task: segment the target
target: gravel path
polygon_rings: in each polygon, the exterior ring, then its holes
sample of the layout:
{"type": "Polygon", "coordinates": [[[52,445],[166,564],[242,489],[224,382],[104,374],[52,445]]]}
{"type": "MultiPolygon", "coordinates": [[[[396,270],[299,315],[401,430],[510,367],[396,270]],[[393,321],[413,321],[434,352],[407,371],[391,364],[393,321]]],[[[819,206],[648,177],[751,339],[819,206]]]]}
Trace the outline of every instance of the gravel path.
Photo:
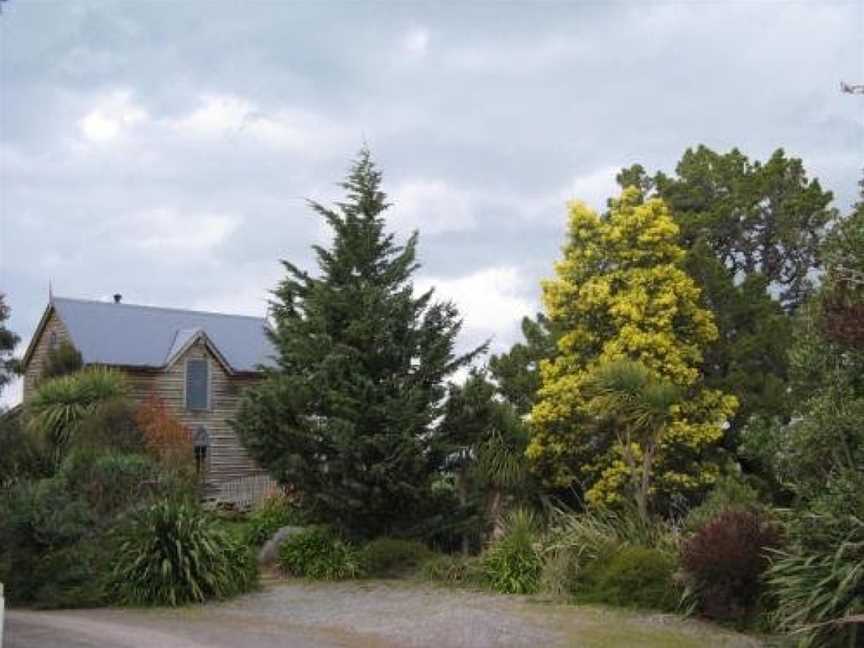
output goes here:
{"type": "Polygon", "coordinates": [[[4,648],[225,648],[237,646],[244,648],[344,647],[469,648],[583,646],[705,647],[710,646],[749,647],[760,645],[757,641],[703,624],[664,615],[649,615],[557,604],[524,597],[509,597],[420,585],[401,581],[364,581],[326,584],[291,581],[269,585],[262,591],[225,603],[171,610],[106,609],[47,612],[8,610],[4,648]]]}

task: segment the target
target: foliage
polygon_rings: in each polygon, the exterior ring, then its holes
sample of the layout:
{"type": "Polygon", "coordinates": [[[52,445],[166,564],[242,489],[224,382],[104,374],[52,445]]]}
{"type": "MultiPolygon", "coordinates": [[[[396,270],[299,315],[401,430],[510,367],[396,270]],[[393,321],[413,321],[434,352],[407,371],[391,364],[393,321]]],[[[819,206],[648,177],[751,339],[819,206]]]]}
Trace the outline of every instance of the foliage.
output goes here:
{"type": "Polygon", "coordinates": [[[773,616],[779,628],[799,637],[801,646],[839,647],[859,645],[862,640],[861,618],[864,613],[864,525],[859,512],[864,509],[864,477],[859,470],[834,474],[819,491],[802,506],[787,515],[786,526],[790,542],[783,551],[773,552],[772,564],[767,573],[767,580],[776,601],[776,610],[773,616]]]}
{"type": "Polygon", "coordinates": [[[627,360],[616,360],[595,367],[584,388],[588,401],[585,407],[589,413],[604,421],[614,430],[621,455],[627,467],[640,517],[647,522],[649,514],[649,498],[652,488],[654,459],[659,446],[663,442],[675,410],[680,408],[682,396],[677,386],[670,381],[658,378],[641,363],[627,360]]]}
{"type": "Polygon", "coordinates": [[[809,179],[801,159],[788,157],[782,149],[776,150],[766,162],[753,161],[736,149],[722,155],[704,146],[686,150],[677,166],[674,178],[658,172],[654,179],[657,192],[669,205],[681,227],[683,240],[688,249],[693,241],[704,240],[732,276],[750,277],[758,274],[779,287],[781,305],[791,312],[805,301],[810,290],[813,271],[820,266],[821,240],[825,230],[836,218],[836,211],[829,206],[834,196],[828,191],[823,191],[818,180],[809,179]]]}
{"type": "Polygon", "coordinates": [[[115,398],[100,404],[92,413],[82,420],[71,442],[71,447],[101,450],[109,449],[121,453],[142,453],[145,449],[144,437],[136,421],[137,405],[129,398],[115,398]]]}
{"type": "Polygon", "coordinates": [[[5,294],[0,291],[0,394],[3,389],[19,371],[18,361],[11,355],[20,340],[18,335],[6,327],[5,323],[11,314],[11,309],[5,302],[5,294]]]}
{"type": "Polygon", "coordinates": [[[366,575],[377,577],[399,575],[410,569],[416,568],[434,555],[428,547],[420,542],[396,538],[381,537],[364,545],[360,552],[360,562],[366,575]]]}
{"type": "Polygon", "coordinates": [[[364,573],[360,554],[355,547],[341,539],[334,531],[324,527],[310,527],[302,532],[289,536],[279,548],[279,565],[287,574],[318,580],[338,580],[356,578],[364,573]]]}
{"type": "MultiPolygon", "coordinates": [[[[524,452],[528,441],[527,427],[510,404],[497,398],[495,386],[487,380],[484,373],[473,370],[462,385],[450,384],[443,419],[439,427],[439,445],[447,455],[445,468],[455,473],[455,485],[463,507],[471,507],[482,511],[482,518],[476,526],[484,530],[500,530],[505,498],[527,500],[533,491],[524,452]]],[[[466,536],[462,549],[466,550],[470,543],[466,536]]]]}
{"type": "Polygon", "coordinates": [[[147,495],[169,492],[175,484],[160,484],[160,475],[158,467],[153,460],[143,455],[119,453],[112,451],[101,451],[88,448],[72,450],[65,459],[58,472],[58,476],[65,481],[69,489],[84,498],[91,510],[101,519],[120,512],[146,499],[147,495]]]}
{"type": "Polygon", "coordinates": [[[702,502],[687,513],[685,524],[688,531],[695,531],[725,511],[746,511],[759,512],[765,508],[760,501],[758,492],[746,482],[737,477],[724,474],[718,481],[702,502]]]}
{"type": "Polygon", "coordinates": [[[267,497],[255,507],[248,517],[247,523],[246,542],[252,546],[261,546],[271,538],[276,531],[285,526],[302,526],[305,521],[300,510],[294,502],[283,493],[274,493],[267,497]]]}
{"type": "Polygon", "coordinates": [[[94,413],[101,405],[126,395],[128,388],[122,375],[114,370],[97,367],[85,369],[77,373],[48,380],[40,384],[27,405],[30,416],[29,421],[30,429],[39,436],[56,465],[61,462],[72,438],[83,421],[94,413]]]}
{"type": "Polygon", "coordinates": [[[194,454],[191,434],[189,430],[168,408],[164,401],[154,394],[150,394],[146,400],[140,404],[135,413],[135,422],[143,437],[146,450],[162,464],[180,473],[188,473],[192,471],[194,454]]]}
{"type": "Polygon", "coordinates": [[[490,547],[483,556],[483,566],[486,577],[493,590],[503,593],[520,594],[534,593],[538,589],[542,566],[542,562],[538,546],[538,535],[539,527],[537,519],[529,512],[523,509],[517,509],[508,516],[505,525],[505,534],[490,547]]]}
{"type": "Polygon", "coordinates": [[[676,563],[673,555],[656,549],[638,546],[626,546],[619,549],[606,560],[593,563],[586,578],[588,589],[585,593],[577,593],[579,599],[619,606],[645,608],[675,611],[679,598],[674,578],[676,563]]]}
{"type": "Polygon", "coordinates": [[[785,350],[791,345],[790,313],[796,311],[806,300],[824,254],[819,248],[826,227],[837,218],[830,205],[832,193],[823,191],[818,181],[809,179],[801,161],[778,149],[767,162],[753,161],[736,149],[721,154],[701,145],[685,152],[672,176],[661,173],[649,177],[639,164],[623,170],[618,179],[622,186],[633,185],[664,199],[681,230],[681,242],[687,253],[684,266],[702,288],[702,305],[712,310],[720,335],[705,351],[705,386],[736,395],[740,404],[723,443],[732,451],[737,447],[739,433],[752,416],[787,420],[794,401],[787,396],[788,364],[785,350]]]}
{"type": "Polygon", "coordinates": [[[55,348],[49,349],[44,363],[41,370],[40,378],[44,380],[75,373],[83,368],[83,361],[80,352],[70,343],[64,340],[55,348]]]}
{"type": "Polygon", "coordinates": [[[29,434],[23,419],[21,410],[0,413],[0,472],[0,491],[24,480],[31,479],[36,479],[49,476],[54,468],[52,461],[46,456],[34,435],[29,434]]]}
{"type": "Polygon", "coordinates": [[[669,555],[676,555],[678,539],[677,530],[669,523],[660,519],[644,520],[632,504],[627,504],[617,509],[590,509],[581,513],[561,508],[553,509],[544,545],[543,589],[556,594],[572,594],[589,589],[589,572],[594,564],[606,563],[624,547],[645,547],[657,550],[669,555]]]}
{"type": "Polygon", "coordinates": [[[489,370],[496,383],[500,395],[522,415],[529,413],[534,404],[540,384],[540,362],[554,356],[556,349],[556,336],[550,329],[550,322],[542,313],[538,313],[535,321],[528,317],[523,318],[521,328],[524,340],[513,345],[508,352],[491,356],[489,360],[489,370]]]}
{"type": "Polygon", "coordinates": [[[445,555],[435,557],[423,562],[421,569],[421,574],[424,579],[449,585],[472,586],[478,587],[488,585],[485,567],[482,557],[462,555],[445,555]]]}
{"type": "Polygon", "coordinates": [[[760,595],[762,575],[768,565],[767,551],[779,547],[780,537],[778,528],[759,514],[747,511],[724,511],[711,520],[683,542],[680,559],[691,595],[700,611],[707,616],[715,619],[738,620],[747,619],[752,613],[760,595]]]}
{"type": "Polygon", "coordinates": [[[374,537],[416,523],[442,456],[432,446],[447,377],[473,359],[482,348],[458,357],[453,351],[462,324],[453,303],[433,301],[432,290],[415,297],[412,280],[416,268],[417,233],[400,246],[386,230],[387,197],[381,190],[381,175],[364,148],[343,184],[347,197],[332,209],[314,202],[310,204],[334,232],[330,248],[314,247],[320,272],[316,278],[288,261],[282,261],[287,274],[274,291],[271,311],[275,324],[271,338],[277,350],[278,367],[261,384],[247,391],[233,425],[251,455],[279,481],[293,484],[302,494],[304,507],[356,537],[374,537]]]}
{"type": "Polygon", "coordinates": [[[638,190],[630,187],[613,203],[609,214],[602,217],[580,202],[571,203],[567,242],[563,260],[556,264],[556,278],[543,284],[543,298],[551,325],[561,329],[556,358],[541,363],[541,391],[531,414],[533,435],[527,453],[548,483],[562,488],[582,484],[589,502],[599,505],[621,502],[621,491],[632,478],[621,454],[623,449],[610,426],[599,424],[588,410],[585,387],[597,365],[625,358],[636,359],[658,377],[674,383],[687,397],[676,411],[656,455],[655,501],[679,493],[697,493],[713,483],[719,469],[710,459],[710,451],[723,437],[722,425],[735,411],[736,399],[700,385],[701,350],[718,336],[711,314],[698,305],[699,289],[681,266],[685,251],[677,244],[678,230],[662,200],[644,200],[638,190]]]}
{"type": "Polygon", "coordinates": [[[168,605],[173,606],[225,597],[252,589],[257,581],[254,558],[248,550],[236,543],[217,527],[215,522],[203,512],[188,504],[163,500],[133,514],[127,522],[116,534],[117,548],[115,556],[116,565],[111,576],[111,591],[117,602],[135,605],[168,605]]]}

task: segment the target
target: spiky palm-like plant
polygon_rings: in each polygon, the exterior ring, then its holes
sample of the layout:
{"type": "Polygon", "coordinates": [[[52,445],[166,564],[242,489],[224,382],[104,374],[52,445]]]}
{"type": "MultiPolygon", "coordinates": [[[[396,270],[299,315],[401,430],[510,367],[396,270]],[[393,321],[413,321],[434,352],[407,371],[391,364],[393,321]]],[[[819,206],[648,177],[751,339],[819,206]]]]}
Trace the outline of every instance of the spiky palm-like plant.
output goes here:
{"type": "Polygon", "coordinates": [[[55,464],[59,464],[78,426],[101,405],[118,398],[126,396],[128,388],[122,375],[114,370],[98,367],[94,367],[43,382],[38,388],[28,405],[30,416],[29,425],[31,430],[42,437],[55,464]]]}
{"type": "Polygon", "coordinates": [[[610,420],[615,424],[616,434],[624,460],[628,467],[639,514],[643,521],[647,521],[649,513],[648,508],[654,460],[660,441],[672,418],[672,408],[681,401],[682,395],[680,389],[670,381],[660,378],[641,363],[628,360],[621,360],[601,365],[596,369],[588,382],[589,410],[599,418],[610,420]]]}

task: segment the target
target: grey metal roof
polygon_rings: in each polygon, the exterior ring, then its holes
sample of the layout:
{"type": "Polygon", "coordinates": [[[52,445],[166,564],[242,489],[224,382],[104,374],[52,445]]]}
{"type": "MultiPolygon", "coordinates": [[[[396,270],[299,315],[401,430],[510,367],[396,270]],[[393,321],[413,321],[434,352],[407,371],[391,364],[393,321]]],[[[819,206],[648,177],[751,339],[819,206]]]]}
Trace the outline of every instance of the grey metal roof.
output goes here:
{"type": "Polygon", "coordinates": [[[183,344],[196,334],[203,332],[235,372],[255,371],[261,365],[272,365],[275,351],[265,332],[268,325],[265,318],[65,298],[54,297],[52,303],[58,315],[66,327],[74,345],[81,352],[84,363],[148,367],[162,367],[183,344]]]}

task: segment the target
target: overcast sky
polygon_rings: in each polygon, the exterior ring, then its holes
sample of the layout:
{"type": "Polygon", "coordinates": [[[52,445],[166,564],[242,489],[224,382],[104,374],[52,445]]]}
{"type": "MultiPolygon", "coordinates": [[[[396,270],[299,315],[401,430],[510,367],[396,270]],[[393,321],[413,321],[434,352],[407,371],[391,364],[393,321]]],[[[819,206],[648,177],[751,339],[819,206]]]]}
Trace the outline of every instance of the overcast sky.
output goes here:
{"type": "MultiPolygon", "coordinates": [[[[518,338],[518,321],[538,307],[540,277],[548,276],[563,239],[566,200],[575,196],[599,207],[613,190],[617,169],[638,161],[651,170],[671,170],[686,147],[703,143],[722,152],[734,146],[762,160],[778,146],[803,159],[807,170],[835,193],[837,207],[845,211],[853,200],[864,161],[864,98],[839,93],[839,80],[864,82],[864,0],[805,2],[464,2],[400,3],[118,0],[101,2],[8,0],[0,13],[2,112],[0,116],[0,286],[13,310],[11,326],[27,343],[46,304],[49,279],[56,295],[101,299],[119,291],[127,302],[264,315],[268,291],[280,277],[279,257],[311,267],[310,244],[326,240],[326,233],[303,199],[332,200],[350,161],[365,139],[385,174],[385,187],[394,202],[390,224],[403,235],[420,228],[421,283],[460,304],[466,321],[464,345],[491,336],[496,350],[518,338]]],[[[20,398],[18,386],[1,396],[7,404],[20,398]]]]}

